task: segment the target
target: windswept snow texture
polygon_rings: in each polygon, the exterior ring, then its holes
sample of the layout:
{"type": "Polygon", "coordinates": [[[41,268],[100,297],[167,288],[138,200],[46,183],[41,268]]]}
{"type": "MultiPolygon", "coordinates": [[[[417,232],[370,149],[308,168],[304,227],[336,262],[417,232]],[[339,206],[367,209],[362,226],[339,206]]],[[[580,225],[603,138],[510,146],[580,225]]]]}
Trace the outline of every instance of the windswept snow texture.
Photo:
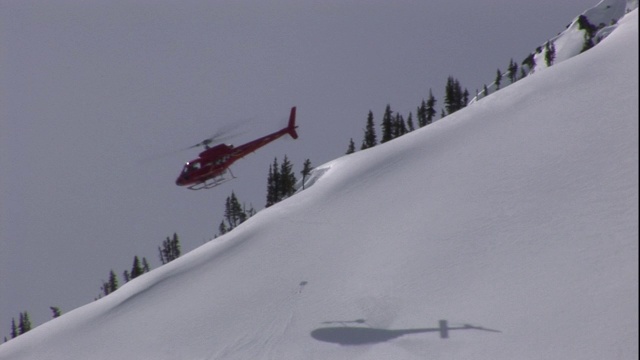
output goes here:
{"type": "Polygon", "coordinates": [[[340,158],[320,168],[311,187],[249,219],[239,227],[172,262],[134,280],[107,297],[70,312],[0,346],[0,359],[521,359],[635,359],[638,353],[638,10],[624,17],[615,31],[593,49],[526,78],[438,122],[382,145],[340,158]]]}

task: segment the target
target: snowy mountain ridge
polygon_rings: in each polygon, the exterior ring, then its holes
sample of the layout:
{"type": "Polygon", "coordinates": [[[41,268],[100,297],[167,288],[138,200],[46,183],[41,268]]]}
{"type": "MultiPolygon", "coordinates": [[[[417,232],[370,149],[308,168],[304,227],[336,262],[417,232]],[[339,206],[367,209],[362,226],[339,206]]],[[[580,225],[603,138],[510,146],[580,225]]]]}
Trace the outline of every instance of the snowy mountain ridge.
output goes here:
{"type": "Polygon", "coordinates": [[[623,17],[609,36],[592,49],[520,81],[440,121],[385,144],[335,160],[317,168],[304,191],[255,215],[237,228],[174,261],[133,280],[105,298],[72,311],[0,346],[0,359],[425,359],[537,359],[542,358],[625,359],[638,357],[638,135],[638,13],[636,9],[623,17]]]}
{"type": "MultiPolygon", "coordinates": [[[[541,45],[530,54],[533,66],[521,64],[522,68],[526,75],[530,75],[549,67],[545,58],[548,50],[546,48],[547,44],[552,44],[554,53],[552,64],[556,64],[578,55],[582,52],[589,34],[587,30],[582,28],[579,20],[581,16],[584,16],[590,24],[596,27],[597,31],[594,35],[592,40],[595,45],[605,38],[618,26],[617,23],[624,15],[638,8],[638,0],[601,0],[597,5],[585,11],[574,19],[567,27],[567,28],[541,45]]],[[[502,88],[511,85],[507,79],[507,70],[502,73],[503,80],[502,84],[502,88]]],[[[490,93],[497,91],[497,86],[495,81],[487,86],[486,90],[490,93]]],[[[485,91],[484,89],[469,102],[474,103],[485,96],[485,91]]],[[[519,78],[524,75],[518,75],[519,78]]]]}
{"type": "MultiPolygon", "coordinates": [[[[598,43],[608,36],[617,26],[617,22],[627,13],[637,8],[638,4],[637,0],[602,0],[595,6],[585,11],[581,15],[588,20],[590,24],[598,28],[597,32],[594,37],[594,43],[598,43]]],[[[555,45],[556,52],[555,63],[558,63],[577,55],[581,53],[587,32],[585,29],[581,29],[578,16],[568,26],[565,30],[548,41],[555,45]]],[[[536,67],[534,71],[546,67],[544,56],[544,52],[537,52],[534,58],[536,62],[536,67]]],[[[543,44],[540,48],[545,48],[543,44]]]]}

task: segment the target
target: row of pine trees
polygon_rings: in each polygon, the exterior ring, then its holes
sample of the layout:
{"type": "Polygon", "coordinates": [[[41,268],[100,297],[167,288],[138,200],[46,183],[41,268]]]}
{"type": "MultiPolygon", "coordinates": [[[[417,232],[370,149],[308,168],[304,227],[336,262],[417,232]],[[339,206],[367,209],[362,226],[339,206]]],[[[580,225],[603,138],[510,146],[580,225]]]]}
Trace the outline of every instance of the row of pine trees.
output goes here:
{"type": "MultiPolygon", "coordinates": [[[[469,105],[471,101],[477,101],[489,95],[491,86],[496,92],[504,85],[503,81],[508,81],[512,84],[532,73],[536,66],[535,55],[544,53],[545,66],[549,67],[553,65],[556,55],[556,50],[553,41],[547,41],[543,47],[537,47],[535,53],[531,53],[519,64],[511,58],[505,72],[498,68],[493,82],[490,86],[484,85],[481,91],[475,90],[475,97],[471,100],[469,90],[462,87],[458,79],[451,76],[447,78],[443,103],[444,107],[440,109],[440,119],[445,117],[469,105]]],[[[384,143],[414,130],[428,125],[434,122],[438,113],[436,109],[437,101],[431,88],[429,94],[416,109],[416,116],[415,121],[412,112],[405,117],[398,112],[393,112],[389,103],[385,108],[380,126],[381,136],[379,143],[384,143]]],[[[285,154],[283,161],[279,165],[277,157],[269,167],[267,179],[267,191],[265,207],[269,207],[293,194],[296,190],[294,186],[297,180],[292,170],[293,166],[285,154]]],[[[227,233],[256,213],[252,206],[248,208],[241,204],[234,192],[225,201],[225,215],[218,228],[218,236],[227,233]]],[[[373,112],[370,110],[367,116],[360,150],[371,148],[379,144],[373,112]]],[[[591,25],[585,16],[581,15],[578,19],[579,28],[585,31],[582,53],[594,46],[594,38],[597,32],[604,24],[597,26],[591,25]]],[[[310,173],[312,169],[310,160],[308,158],[303,165],[302,176],[302,188],[304,189],[305,179],[310,173]]],[[[352,137],[347,147],[346,155],[356,152],[356,145],[352,137]]]]}
{"type": "MultiPolygon", "coordinates": [[[[178,235],[175,232],[172,237],[168,237],[163,241],[162,246],[158,246],[159,258],[162,265],[163,265],[177,259],[181,254],[181,247],[178,235]]],[[[151,270],[149,263],[145,257],[140,258],[136,255],[134,257],[132,266],[130,270],[124,270],[123,275],[125,283],[151,270]]],[[[112,293],[118,289],[119,281],[115,272],[111,270],[107,281],[103,281],[101,288],[101,293],[94,299],[96,300],[111,293],[112,293]]]]}
{"type": "MultiPolygon", "coordinates": [[[[437,101],[431,88],[427,100],[423,99],[417,108],[415,121],[411,112],[405,117],[398,112],[393,112],[390,104],[386,106],[380,126],[381,136],[379,141],[373,112],[370,110],[367,115],[363,138],[359,150],[364,150],[394,139],[414,130],[429,125],[435,121],[438,113],[436,109],[437,101]]],[[[290,196],[297,190],[294,186],[297,181],[292,164],[286,155],[280,164],[276,157],[273,163],[269,166],[267,178],[267,190],[265,207],[269,207],[290,196]]],[[[225,205],[224,219],[219,223],[217,237],[229,232],[255,214],[255,209],[251,206],[247,207],[239,201],[237,195],[233,191],[230,196],[226,198],[225,205]]],[[[463,89],[458,79],[449,75],[445,87],[445,96],[443,102],[444,107],[440,110],[440,119],[467,106],[471,101],[469,92],[467,88],[463,89]]],[[[525,77],[535,66],[534,54],[530,54],[522,63],[520,67],[512,58],[504,74],[498,68],[493,85],[494,89],[499,91],[503,78],[507,79],[512,83],[525,77]]],[[[555,57],[555,49],[550,41],[545,45],[547,66],[551,66],[555,57]]],[[[310,173],[312,169],[310,160],[306,159],[301,172],[303,177],[302,188],[304,188],[305,179],[310,173]]],[[[489,87],[484,85],[482,92],[476,90],[475,101],[489,94],[489,87]]],[[[356,145],[352,137],[347,148],[346,155],[356,152],[356,145]]],[[[538,53],[543,50],[537,48],[538,53]]]]}
{"type": "MultiPolygon", "coordinates": [[[[273,205],[293,195],[297,190],[295,186],[298,180],[293,169],[293,165],[286,155],[280,164],[277,157],[269,167],[267,178],[267,190],[265,208],[273,205]]],[[[248,207],[240,202],[234,191],[226,198],[225,203],[224,218],[220,223],[218,227],[218,232],[215,237],[222,235],[229,232],[252,216],[256,213],[255,209],[251,205],[248,207]]],[[[311,172],[312,169],[311,162],[308,158],[304,163],[301,173],[302,177],[301,187],[304,189],[304,182],[311,172]]]]}
{"type": "MultiPolygon", "coordinates": [[[[438,113],[436,109],[437,101],[431,88],[429,94],[416,109],[416,118],[415,122],[411,111],[406,118],[398,112],[394,113],[388,103],[385,109],[380,126],[381,134],[380,143],[384,143],[414,130],[428,125],[434,122],[438,113]]],[[[445,87],[445,94],[443,102],[444,107],[440,109],[440,119],[445,117],[467,106],[472,100],[476,101],[490,94],[489,86],[484,85],[482,91],[476,90],[473,100],[467,88],[463,89],[458,79],[449,75],[445,87]]],[[[522,62],[520,66],[512,58],[504,74],[498,67],[493,84],[494,91],[500,90],[504,78],[512,84],[530,74],[535,67],[535,53],[542,53],[542,47],[538,47],[535,52],[528,55],[522,62]]],[[[363,150],[373,147],[378,144],[378,140],[373,112],[369,110],[367,117],[363,138],[359,150],[363,150]]],[[[555,58],[555,48],[553,42],[547,41],[544,47],[545,55],[545,62],[548,67],[553,65],[555,58]]],[[[585,46],[583,51],[587,49],[594,35],[593,28],[588,25],[584,25],[584,29],[591,29],[585,36],[585,46]]],[[[356,145],[352,137],[347,148],[346,154],[350,154],[356,151],[356,145]]],[[[580,20],[588,22],[582,15],[580,20]]]]}
{"type": "MultiPolygon", "coordinates": [[[[158,248],[161,264],[163,265],[178,258],[181,254],[181,247],[178,235],[175,232],[172,237],[167,237],[158,248]]],[[[151,270],[149,263],[145,257],[140,258],[136,255],[134,257],[132,266],[130,270],[124,270],[123,275],[124,281],[127,282],[151,270]]],[[[19,319],[17,324],[15,318],[12,318],[10,333],[10,338],[12,339],[29,331],[32,327],[30,317],[27,311],[19,313],[19,319]]],[[[111,270],[107,281],[103,281],[100,290],[99,295],[93,299],[97,300],[112,293],[118,289],[119,285],[119,279],[115,272],[111,270]]],[[[62,313],[59,307],[51,305],[50,309],[53,314],[53,318],[59,317],[62,313]]],[[[4,341],[10,340],[5,336],[4,341]]]]}

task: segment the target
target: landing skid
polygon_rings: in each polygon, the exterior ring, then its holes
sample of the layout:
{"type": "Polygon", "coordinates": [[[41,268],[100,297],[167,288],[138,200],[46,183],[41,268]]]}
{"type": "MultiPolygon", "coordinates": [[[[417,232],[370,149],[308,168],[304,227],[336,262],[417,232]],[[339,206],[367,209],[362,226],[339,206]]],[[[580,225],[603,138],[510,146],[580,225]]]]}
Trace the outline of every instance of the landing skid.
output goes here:
{"type": "Polygon", "coordinates": [[[187,188],[191,190],[195,190],[210,189],[235,178],[235,177],[229,168],[225,172],[215,177],[188,187],[187,188]],[[227,172],[231,177],[227,178],[224,177],[227,172]]]}

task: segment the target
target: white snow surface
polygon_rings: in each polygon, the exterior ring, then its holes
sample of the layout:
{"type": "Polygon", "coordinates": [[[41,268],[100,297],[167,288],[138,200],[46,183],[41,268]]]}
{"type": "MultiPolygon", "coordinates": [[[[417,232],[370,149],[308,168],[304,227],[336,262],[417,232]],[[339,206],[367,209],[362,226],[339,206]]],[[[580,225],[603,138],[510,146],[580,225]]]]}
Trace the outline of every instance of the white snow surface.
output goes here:
{"type": "Polygon", "coordinates": [[[282,202],[262,211],[231,232],[208,243],[174,261],[133,280],[110,295],[61,316],[1,345],[0,359],[486,359],[634,359],[638,357],[638,10],[626,15],[610,35],[592,49],[513,84],[436,123],[382,145],[337,159],[316,169],[311,186],[282,202]],[[441,320],[447,320],[448,338],[437,332],[441,320]]]}

